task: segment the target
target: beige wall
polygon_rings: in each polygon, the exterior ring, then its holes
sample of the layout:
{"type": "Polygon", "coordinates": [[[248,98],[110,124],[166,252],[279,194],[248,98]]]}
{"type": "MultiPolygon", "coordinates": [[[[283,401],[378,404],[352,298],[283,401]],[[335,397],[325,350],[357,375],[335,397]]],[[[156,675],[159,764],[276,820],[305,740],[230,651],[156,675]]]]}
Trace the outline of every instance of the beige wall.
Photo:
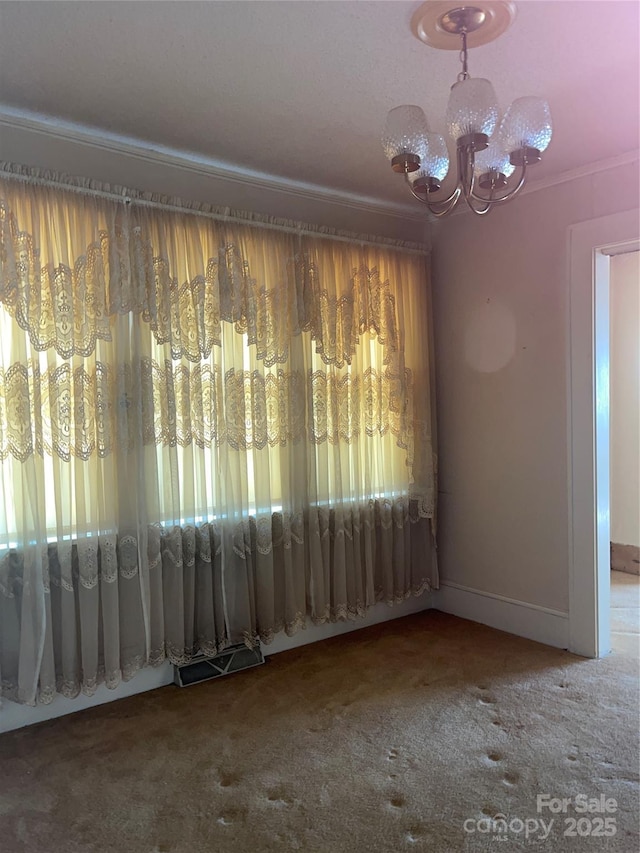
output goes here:
{"type": "Polygon", "coordinates": [[[616,543],[640,546],[640,252],[635,252],[614,256],[611,261],[610,294],[610,485],[611,540],[616,543]]]}
{"type": "Polygon", "coordinates": [[[443,580],[557,610],[568,609],[568,453],[567,423],[568,279],[567,228],[571,224],[637,207],[639,178],[637,162],[526,194],[483,219],[469,215],[455,216],[438,224],[433,235],[434,316],[436,343],[440,477],[440,569],[443,580]]]}

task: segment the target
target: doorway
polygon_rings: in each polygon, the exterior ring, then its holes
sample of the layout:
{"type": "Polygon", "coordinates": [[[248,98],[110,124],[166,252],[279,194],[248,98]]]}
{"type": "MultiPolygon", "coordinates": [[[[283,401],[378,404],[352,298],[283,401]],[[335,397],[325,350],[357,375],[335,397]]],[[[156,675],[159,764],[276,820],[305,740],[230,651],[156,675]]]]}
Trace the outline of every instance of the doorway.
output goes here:
{"type": "Polygon", "coordinates": [[[570,319],[568,365],[569,389],[568,433],[569,453],[569,649],[586,657],[602,657],[611,651],[610,596],[610,434],[609,413],[610,321],[610,289],[611,255],[639,249],[640,211],[632,210],[577,224],[569,228],[569,315],[570,319]]]}

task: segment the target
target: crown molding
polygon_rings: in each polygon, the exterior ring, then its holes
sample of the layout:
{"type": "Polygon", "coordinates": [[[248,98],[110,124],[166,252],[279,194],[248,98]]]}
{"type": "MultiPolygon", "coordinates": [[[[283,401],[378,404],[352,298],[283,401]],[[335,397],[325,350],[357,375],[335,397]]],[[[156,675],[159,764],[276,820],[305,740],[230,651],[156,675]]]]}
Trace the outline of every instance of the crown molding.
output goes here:
{"type": "MultiPolygon", "coordinates": [[[[196,174],[283,193],[300,198],[326,202],[412,221],[430,221],[433,225],[437,220],[427,215],[421,206],[392,202],[277,176],[199,154],[170,147],[27,110],[0,104],[0,126],[27,131],[139,159],[144,161],[182,169],[196,174]]],[[[521,196],[621,166],[629,165],[640,160],[640,151],[634,150],[527,183],[521,192],[521,196]]],[[[463,215],[471,212],[461,204],[451,215],[463,215]]]]}
{"type": "Polygon", "coordinates": [[[530,182],[522,189],[521,195],[524,195],[605,171],[615,168],[629,165],[640,160],[640,150],[633,150],[608,158],[592,162],[568,171],[530,182]]]}
{"type": "Polygon", "coordinates": [[[329,188],[319,185],[294,180],[254,170],[232,163],[189,151],[182,150],[97,128],[56,118],[48,115],[0,104],[0,126],[34,133],[166,166],[174,167],[200,175],[279,192],[300,198],[326,202],[393,217],[416,221],[425,221],[424,211],[410,204],[395,203],[381,199],[329,188]]]}

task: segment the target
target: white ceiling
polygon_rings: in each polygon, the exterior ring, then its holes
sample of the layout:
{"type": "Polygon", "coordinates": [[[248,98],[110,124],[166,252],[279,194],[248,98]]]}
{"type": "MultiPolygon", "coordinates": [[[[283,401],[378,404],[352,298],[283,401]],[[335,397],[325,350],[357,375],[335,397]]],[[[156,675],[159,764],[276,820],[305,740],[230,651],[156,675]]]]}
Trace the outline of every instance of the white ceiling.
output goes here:
{"type": "MultiPolygon", "coordinates": [[[[410,20],[419,2],[371,2],[359,0],[332,2],[234,2],[0,2],[0,107],[33,111],[206,156],[281,177],[395,202],[406,201],[406,190],[385,161],[378,139],[388,110],[404,102],[423,106],[433,130],[442,131],[448,91],[459,69],[456,51],[437,51],[422,44],[411,33],[410,20]]],[[[551,104],[555,130],[550,149],[531,177],[546,177],[637,148],[639,111],[639,7],[635,0],[579,2],[523,0],[512,28],[496,42],[470,52],[470,72],[491,78],[503,108],[521,94],[546,96],[551,104]]]]}

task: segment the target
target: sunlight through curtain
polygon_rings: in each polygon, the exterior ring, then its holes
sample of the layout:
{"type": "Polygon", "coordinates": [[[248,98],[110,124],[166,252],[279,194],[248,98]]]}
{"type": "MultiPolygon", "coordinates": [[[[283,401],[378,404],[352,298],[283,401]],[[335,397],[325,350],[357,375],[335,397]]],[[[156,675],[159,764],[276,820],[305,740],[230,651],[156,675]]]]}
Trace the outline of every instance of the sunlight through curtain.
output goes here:
{"type": "Polygon", "coordinates": [[[199,652],[213,654],[232,643],[269,641],[277,631],[296,632],[309,618],[317,623],[362,615],[376,601],[396,602],[438,584],[431,532],[436,499],[426,258],[396,249],[213,219],[188,210],[170,210],[5,175],[0,181],[0,669],[4,696],[27,703],[92,692],[102,680],[113,687],[146,664],[186,661],[199,652]]]}

